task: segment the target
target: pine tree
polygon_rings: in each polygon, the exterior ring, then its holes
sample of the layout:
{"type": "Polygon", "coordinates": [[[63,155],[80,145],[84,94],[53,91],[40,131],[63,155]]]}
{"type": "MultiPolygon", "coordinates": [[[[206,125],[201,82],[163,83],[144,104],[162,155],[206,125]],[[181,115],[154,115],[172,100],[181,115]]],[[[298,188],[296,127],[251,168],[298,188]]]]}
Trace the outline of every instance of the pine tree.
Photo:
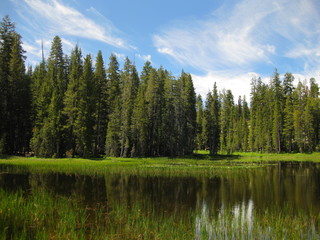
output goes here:
{"type": "Polygon", "coordinates": [[[110,114],[108,124],[108,128],[106,138],[106,154],[107,156],[118,157],[120,156],[120,141],[121,121],[121,109],[120,96],[119,96],[114,99],[114,111],[110,114]]]}
{"type": "Polygon", "coordinates": [[[76,153],[76,134],[75,123],[78,118],[80,109],[79,110],[80,100],[81,102],[80,90],[79,92],[81,78],[83,74],[83,64],[81,50],[77,45],[71,53],[69,72],[68,76],[69,80],[67,90],[65,94],[64,103],[65,107],[64,108],[64,114],[66,115],[67,119],[65,127],[66,128],[67,144],[68,144],[67,149],[68,155],[74,156],[76,153]]]}
{"type": "Polygon", "coordinates": [[[209,92],[207,96],[206,102],[205,117],[205,125],[206,133],[207,147],[209,148],[210,154],[217,154],[220,147],[220,131],[221,127],[220,118],[220,113],[221,103],[219,97],[216,82],[213,89],[213,93],[209,92]]]}
{"type": "Polygon", "coordinates": [[[223,91],[221,95],[221,100],[220,121],[221,128],[220,141],[220,148],[222,152],[227,152],[225,153],[230,154],[234,151],[233,146],[234,146],[233,139],[234,125],[233,127],[234,107],[233,96],[231,90],[226,90],[228,91],[223,91]]]}
{"type": "Polygon", "coordinates": [[[252,81],[251,102],[250,123],[249,142],[251,151],[257,151],[262,152],[267,151],[267,152],[272,150],[271,145],[272,147],[272,105],[271,107],[272,99],[272,95],[270,89],[267,85],[262,82],[261,78],[255,79],[255,77],[252,81]]]}
{"type": "Polygon", "coordinates": [[[75,126],[77,139],[77,151],[81,157],[89,157],[93,155],[94,151],[94,130],[95,118],[94,114],[96,111],[96,101],[95,92],[96,90],[94,74],[92,64],[91,56],[87,55],[84,60],[83,73],[80,79],[79,90],[80,99],[79,104],[79,112],[77,118],[75,122],[75,126]]]}
{"type": "Polygon", "coordinates": [[[204,116],[203,109],[203,103],[200,93],[197,97],[196,104],[197,115],[196,120],[197,127],[196,128],[196,132],[195,149],[198,150],[203,150],[204,148],[204,141],[202,133],[203,133],[203,128],[202,130],[203,124],[203,120],[204,116]]]}
{"type": "Polygon", "coordinates": [[[5,16],[2,20],[0,28],[0,153],[12,153],[12,137],[8,131],[12,132],[11,127],[11,121],[10,117],[11,113],[11,109],[10,105],[12,101],[11,97],[12,90],[10,87],[9,79],[10,71],[10,64],[12,49],[16,33],[15,30],[15,24],[10,20],[9,16],[5,16]]]}
{"type": "Polygon", "coordinates": [[[161,133],[162,131],[161,138],[161,155],[171,156],[176,155],[175,142],[177,134],[175,127],[175,121],[176,115],[174,103],[177,96],[174,89],[174,84],[176,81],[172,75],[167,71],[160,68],[158,72],[160,78],[164,78],[164,90],[162,98],[163,103],[162,106],[162,118],[161,123],[162,121],[161,133]]]}
{"type": "Polygon", "coordinates": [[[177,89],[179,93],[176,100],[176,109],[177,113],[176,117],[177,139],[177,155],[183,155],[190,154],[193,152],[195,135],[196,133],[196,95],[195,93],[191,75],[184,72],[183,71],[180,77],[177,82],[177,89]]]}
{"type": "Polygon", "coordinates": [[[245,95],[243,98],[242,107],[241,125],[242,133],[241,138],[242,136],[242,146],[241,150],[245,152],[249,150],[249,130],[250,114],[250,110],[248,106],[245,95]]]}
{"type": "Polygon", "coordinates": [[[108,107],[107,105],[108,111],[108,116],[112,113],[116,106],[115,101],[120,95],[121,93],[121,87],[120,89],[121,82],[119,70],[119,64],[115,55],[113,54],[112,53],[109,59],[108,69],[106,70],[107,76],[107,94],[106,92],[108,107]]]}
{"type": "Polygon", "coordinates": [[[233,123],[234,130],[233,133],[233,149],[236,151],[241,151],[242,149],[242,142],[243,140],[241,134],[242,136],[242,100],[241,96],[239,96],[237,104],[234,107],[234,111],[233,116],[234,114],[233,123]]]}
{"type": "Polygon", "coordinates": [[[163,103],[164,81],[160,77],[156,69],[152,68],[150,72],[149,76],[147,80],[147,87],[145,96],[147,105],[148,127],[148,156],[160,156],[160,149],[162,118],[163,103]]]}
{"type": "Polygon", "coordinates": [[[320,107],[319,90],[319,86],[314,78],[311,78],[310,81],[310,93],[309,95],[310,103],[312,107],[312,115],[313,123],[311,127],[313,132],[312,137],[313,146],[312,151],[319,149],[320,137],[320,107]]]}
{"type": "Polygon", "coordinates": [[[293,84],[294,78],[292,74],[290,73],[286,73],[284,77],[283,86],[284,93],[285,99],[284,109],[283,126],[283,135],[285,150],[288,152],[292,152],[294,149],[293,143],[294,139],[294,135],[293,114],[294,109],[293,100],[293,89],[294,91],[293,84]]]}
{"type": "Polygon", "coordinates": [[[107,128],[108,121],[108,89],[107,85],[106,72],[102,55],[101,51],[99,51],[96,59],[95,70],[95,76],[97,96],[96,116],[95,125],[96,130],[95,139],[95,153],[102,154],[104,151],[107,128]]]}
{"type": "Polygon", "coordinates": [[[67,79],[65,65],[62,48],[61,40],[57,35],[53,40],[50,55],[48,61],[47,73],[44,81],[41,96],[43,103],[37,118],[38,123],[34,132],[31,144],[33,150],[37,156],[54,157],[62,157],[64,153],[63,131],[64,132],[64,120],[63,110],[64,106],[63,101],[64,96],[67,86],[67,79]]]}
{"type": "Polygon", "coordinates": [[[140,77],[141,81],[138,90],[137,96],[134,102],[134,106],[132,120],[132,132],[133,140],[132,144],[133,144],[131,155],[134,156],[147,156],[149,151],[148,130],[149,125],[148,116],[147,112],[148,112],[147,104],[146,99],[146,95],[148,80],[152,68],[151,64],[148,60],[144,66],[140,77]]]}
{"type": "Polygon", "coordinates": [[[139,87],[137,96],[135,100],[134,105],[132,120],[132,140],[133,148],[132,146],[131,156],[147,156],[148,140],[147,142],[148,136],[148,124],[147,107],[145,99],[145,90],[142,84],[139,87]]]}
{"type": "Polygon", "coordinates": [[[299,152],[303,152],[307,151],[307,145],[306,137],[305,120],[308,119],[304,116],[307,102],[307,94],[308,90],[305,84],[302,84],[300,81],[294,92],[294,110],[293,115],[294,137],[294,142],[297,146],[297,148],[299,152]]]}
{"type": "Polygon", "coordinates": [[[134,102],[137,94],[139,82],[139,78],[135,67],[128,58],[126,58],[123,70],[121,74],[122,89],[121,98],[121,119],[120,142],[120,157],[126,157],[130,156],[130,153],[132,145],[132,136],[131,132],[132,126],[131,127],[132,121],[132,117],[134,102]]]}
{"type": "Polygon", "coordinates": [[[31,105],[30,86],[30,78],[26,74],[24,60],[21,38],[18,34],[15,34],[11,54],[9,66],[9,89],[10,99],[8,112],[8,116],[10,120],[8,126],[8,130],[7,141],[9,153],[24,153],[29,147],[29,134],[31,127],[31,122],[30,109],[31,105]]]}
{"type": "Polygon", "coordinates": [[[274,150],[278,153],[280,153],[282,149],[282,145],[283,117],[283,101],[284,101],[282,85],[279,76],[279,74],[276,69],[274,75],[272,79],[271,87],[273,94],[273,121],[272,132],[273,146],[274,150]]]}

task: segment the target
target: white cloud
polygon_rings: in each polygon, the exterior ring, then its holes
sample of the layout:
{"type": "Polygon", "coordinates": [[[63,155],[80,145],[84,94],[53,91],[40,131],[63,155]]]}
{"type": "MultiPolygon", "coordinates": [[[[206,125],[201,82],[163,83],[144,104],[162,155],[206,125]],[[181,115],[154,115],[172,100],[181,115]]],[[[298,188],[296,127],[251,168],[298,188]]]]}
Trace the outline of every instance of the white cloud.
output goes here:
{"type": "Polygon", "coordinates": [[[125,60],[126,56],[126,54],[122,53],[113,52],[113,53],[117,58],[117,60],[123,62],[125,60]]]}
{"type": "Polygon", "coordinates": [[[276,47],[272,43],[260,41],[256,38],[261,30],[259,28],[262,22],[276,11],[276,7],[272,5],[265,9],[261,7],[260,1],[250,0],[244,0],[228,12],[221,12],[217,15],[208,19],[184,23],[174,27],[165,30],[161,33],[154,35],[154,44],[158,52],[169,55],[182,64],[191,66],[206,71],[219,70],[229,68],[245,68],[249,69],[251,63],[259,61],[267,61],[269,55],[275,54],[276,47]]]}
{"type": "Polygon", "coordinates": [[[194,84],[197,94],[201,95],[204,100],[208,92],[213,90],[213,86],[216,81],[218,91],[222,91],[224,89],[231,90],[234,96],[234,100],[236,101],[240,95],[242,97],[245,95],[248,102],[250,99],[251,85],[251,80],[255,77],[259,77],[257,73],[252,72],[235,76],[229,75],[231,76],[223,75],[220,73],[210,72],[203,76],[192,74],[194,84]]]}
{"type": "Polygon", "coordinates": [[[151,55],[147,55],[135,54],[135,56],[145,62],[150,61],[148,62],[152,62],[151,59],[151,55]]]}
{"type": "MultiPolygon", "coordinates": [[[[312,73],[317,73],[320,68],[320,3],[316,0],[263,0],[259,1],[253,0],[241,0],[235,5],[216,10],[209,18],[182,22],[173,24],[159,33],[153,36],[154,45],[158,52],[166,55],[183,65],[192,67],[206,73],[202,76],[193,75],[200,93],[206,94],[208,86],[212,86],[215,79],[222,88],[233,88],[234,95],[244,92],[247,96],[251,81],[250,72],[257,72],[266,67],[271,68],[278,67],[282,71],[288,71],[281,68],[281,64],[290,65],[289,69],[295,73],[308,76],[312,73]],[[300,71],[304,65],[304,72],[300,71]]],[[[261,74],[273,74],[265,72],[261,74]]]]}
{"type": "Polygon", "coordinates": [[[24,18],[34,30],[53,35],[62,35],[73,36],[96,40],[100,41],[119,48],[133,48],[123,39],[115,35],[120,31],[114,27],[110,21],[102,26],[87,17],[77,10],[69,6],[63,4],[57,0],[25,0],[21,1],[13,1],[25,10],[21,11],[19,15],[25,15],[24,18]],[[38,16],[35,22],[34,16],[38,16]]]}

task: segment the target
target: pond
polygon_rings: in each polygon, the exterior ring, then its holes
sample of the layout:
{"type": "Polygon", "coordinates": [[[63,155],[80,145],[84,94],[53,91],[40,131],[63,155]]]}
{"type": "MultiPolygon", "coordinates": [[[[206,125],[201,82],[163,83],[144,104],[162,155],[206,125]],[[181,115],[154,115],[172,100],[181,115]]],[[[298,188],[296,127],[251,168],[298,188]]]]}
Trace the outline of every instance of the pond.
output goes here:
{"type": "MultiPolygon", "coordinates": [[[[108,174],[100,176],[91,176],[72,174],[52,173],[40,173],[17,170],[13,167],[0,166],[0,186],[2,197],[18,193],[19,201],[36,201],[31,197],[45,193],[56,202],[66,199],[62,205],[68,205],[69,209],[74,208],[75,212],[83,211],[83,217],[76,214],[75,221],[74,238],[119,239],[221,239],[262,239],[302,239],[319,239],[320,189],[320,165],[315,163],[306,163],[291,162],[287,163],[279,163],[258,168],[242,169],[228,175],[207,177],[163,177],[159,176],[149,177],[115,174],[108,174]],[[76,235],[82,231],[82,235],[76,235]]],[[[19,228],[12,223],[4,234],[18,237],[19,233],[25,231],[26,239],[38,236],[36,230],[28,235],[28,228],[34,229],[35,225],[29,222],[26,226],[19,228]]],[[[41,234],[47,234],[51,238],[59,238],[58,233],[52,234],[56,229],[46,225],[41,225],[45,231],[41,234]]],[[[0,208],[0,224],[5,224],[3,218],[13,218],[14,216],[1,216],[1,212],[6,210],[0,208]]],[[[60,218],[53,213],[53,220],[59,222],[60,218]]],[[[72,231],[70,226],[65,231],[72,231]]],[[[69,220],[64,220],[66,225],[69,220]]]]}

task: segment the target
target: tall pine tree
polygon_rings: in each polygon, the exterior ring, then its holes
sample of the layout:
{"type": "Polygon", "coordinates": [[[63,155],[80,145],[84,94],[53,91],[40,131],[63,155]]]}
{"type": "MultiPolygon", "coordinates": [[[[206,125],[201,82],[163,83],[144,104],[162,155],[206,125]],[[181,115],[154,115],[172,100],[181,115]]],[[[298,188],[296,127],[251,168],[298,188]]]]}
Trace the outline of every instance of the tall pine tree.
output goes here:
{"type": "Polygon", "coordinates": [[[80,91],[80,86],[81,78],[83,74],[83,65],[81,49],[77,45],[71,53],[70,65],[69,70],[68,78],[69,80],[67,90],[65,94],[64,103],[65,104],[64,109],[64,113],[67,119],[65,127],[66,129],[66,140],[67,148],[66,146],[67,154],[73,157],[76,153],[76,132],[75,123],[78,118],[80,109],[79,110],[81,98],[80,91]]]}
{"type": "Polygon", "coordinates": [[[94,150],[95,154],[100,154],[104,153],[105,142],[107,129],[108,119],[108,113],[109,109],[108,102],[108,89],[106,76],[106,72],[102,55],[100,50],[97,55],[95,66],[95,70],[94,74],[96,85],[96,93],[97,99],[96,103],[97,103],[96,109],[95,120],[95,146],[94,150]]]}
{"type": "Polygon", "coordinates": [[[37,125],[34,130],[33,137],[31,141],[31,145],[33,150],[37,156],[54,157],[59,157],[63,156],[65,151],[64,147],[65,147],[63,135],[64,131],[65,119],[63,112],[64,105],[63,102],[64,96],[67,86],[67,80],[66,71],[61,41],[60,37],[56,36],[53,40],[50,55],[48,61],[47,73],[44,81],[41,96],[43,103],[39,113],[38,114],[37,125]]]}

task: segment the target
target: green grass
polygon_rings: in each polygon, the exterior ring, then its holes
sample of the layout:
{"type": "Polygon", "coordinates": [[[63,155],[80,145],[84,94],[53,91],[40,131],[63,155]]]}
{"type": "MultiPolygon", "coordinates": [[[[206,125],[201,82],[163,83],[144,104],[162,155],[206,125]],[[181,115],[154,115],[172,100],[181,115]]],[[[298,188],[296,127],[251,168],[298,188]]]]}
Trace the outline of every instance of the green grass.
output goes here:
{"type": "Polygon", "coordinates": [[[195,176],[199,175],[206,176],[219,175],[240,169],[247,168],[254,168],[261,167],[283,161],[296,161],[301,162],[305,161],[320,162],[320,153],[304,154],[270,154],[248,153],[235,153],[232,155],[222,155],[212,156],[203,151],[190,156],[173,158],[167,157],[143,158],[112,158],[112,157],[92,159],[70,158],[54,159],[30,157],[29,158],[13,156],[0,156],[0,164],[7,167],[14,166],[22,171],[30,170],[30,171],[53,172],[74,173],[92,175],[101,175],[109,173],[140,175],[165,176],[195,176]]]}
{"type": "MultiPolygon", "coordinates": [[[[87,206],[75,196],[56,196],[40,188],[27,192],[7,192],[0,189],[0,239],[160,239],[209,239],[210,235],[214,239],[319,239],[319,215],[312,215],[303,212],[295,213],[289,209],[267,209],[263,212],[253,211],[251,222],[246,222],[241,219],[242,214],[236,215],[232,209],[225,209],[222,216],[218,214],[211,216],[200,209],[183,211],[179,214],[174,214],[164,211],[154,211],[154,205],[147,202],[136,202],[129,206],[125,203],[113,201],[87,206]]],[[[306,154],[275,154],[237,153],[227,156],[223,155],[211,156],[204,152],[181,158],[138,158],[60,159],[28,158],[12,156],[1,156],[0,161],[1,168],[3,172],[14,170],[16,172],[39,172],[43,173],[58,172],[74,174],[99,175],[114,174],[160,176],[194,176],[233,175],[246,169],[257,168],[284,161],[303,161],[320,162],[320,153],[306,154]]]]}
{"type": "Polygon", "coordinates": [[[54,198],[48,194],[40,192],[36,194],[28,196],[21,191],[14,193],[10,193],[0,190],[0,230],[0,239],[66,239],[70,238],[75,239],[80,238],[84,238],[85,234],[85,224],[86,218],[84,210],[80,208],[77,208],[76,203],[64,197],[58,197],[54,198]]]}
{"type": "Polygon", "coordinates": [[[266,210],[261,213],[254,212],[249,218],[240,211],[237,215],[232,209],[219,210],[213,217],[201,209],[195,210],[189,210],[174,214],[163,211],[156,213],[149,204],[135,203],[131,206],[118,202],[102,205],[84,206],[73,197],[53,196],[48,193],[39,191],[27,194],[20,191],[13,193],[0,190],[0,239],[103,239],[211,239],[247,239],[319,239],[319,216],[310,216],[302,212],[297,214],[291,214],[289,209],[281,209],[270,211],[266,210]]]}

